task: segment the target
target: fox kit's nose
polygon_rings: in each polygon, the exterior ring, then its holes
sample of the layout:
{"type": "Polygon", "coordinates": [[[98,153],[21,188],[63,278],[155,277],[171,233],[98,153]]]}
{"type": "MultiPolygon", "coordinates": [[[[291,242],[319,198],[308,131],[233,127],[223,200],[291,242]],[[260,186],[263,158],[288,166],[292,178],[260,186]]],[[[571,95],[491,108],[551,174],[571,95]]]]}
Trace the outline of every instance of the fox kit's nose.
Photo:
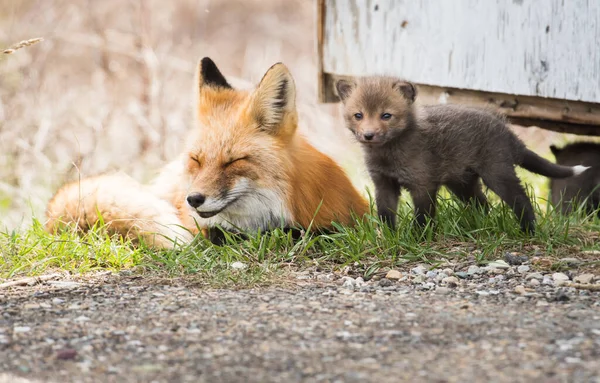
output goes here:
{"type": "Polygon", "coordinates": [[[375,136],[375,133],[369,132],[363,134],[363,138],[367,141],[371,141],[375,136]]]}
{"type": "Polygon", "coordinates": [[[200,206],[204,203],[206,198],[203,194],[197,193],[192,193],[194,194],[189,194],[186,199],[189,205],[194,208],[198,208],[200,206]]]}

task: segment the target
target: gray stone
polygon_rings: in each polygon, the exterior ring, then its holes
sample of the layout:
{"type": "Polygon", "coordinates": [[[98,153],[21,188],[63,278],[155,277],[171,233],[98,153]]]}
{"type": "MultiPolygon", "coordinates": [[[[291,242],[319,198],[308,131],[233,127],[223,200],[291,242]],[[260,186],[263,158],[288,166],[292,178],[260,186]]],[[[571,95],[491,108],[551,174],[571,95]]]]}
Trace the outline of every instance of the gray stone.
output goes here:
{"type": "Polygon", "coordinates": [[[537,272],[533,272],[535,273],[530,273],[524,278],[527,280],[535,279],[542,280],[544,279],[544,277],[541,273],[537,272]]]}
{"type": "Polygon", "coordinates": [[[431,270],[429,271],[427,271],[426,276],[428,279],[435,279],[437,277],[438,273],[437,271],[431,270]]]}
{"type": "Polygon", "coordinates": [[[520,265],[526,262],[530,259],[526,256],[522,256],[513,254],[507,251],[504,255],[504,260],[510,265],[520,265]]]}
{"type": "Polygon", "coordinates": [[[527,265],[521,265],[517,267],[517,271],[522,274],[524,274],[530,271],[530,267],[527,265]]]}
{"type": "Polygon", "coordinates": [[[468,275],[472,275],[479,274],[480,272],[480,268],[477,266],[473,265],[468,268],[467,273],[468,275]]]}
{"type": "Polygon", "coordinates": [[[424,275],[426,271],[426,268],[423,266],[420,265],[411,269],[411,273],[417,275],[424,275]]]}
{"type": "Polygon", "coordinates": [[[436,281],[439,282],[440,282],[447,277],[448,277],[448,275],[444,273],[439,273],[435,278],[436,281]]]}

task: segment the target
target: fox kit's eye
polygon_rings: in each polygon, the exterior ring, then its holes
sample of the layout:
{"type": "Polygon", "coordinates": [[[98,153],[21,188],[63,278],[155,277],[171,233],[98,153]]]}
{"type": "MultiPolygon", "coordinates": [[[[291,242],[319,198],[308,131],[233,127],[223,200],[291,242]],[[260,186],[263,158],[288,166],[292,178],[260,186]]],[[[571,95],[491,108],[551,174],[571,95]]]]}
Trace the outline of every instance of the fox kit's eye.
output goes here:
{"type": "Polygon", "coordinates": [[[392,115],[389,113],[383,113],[381,116],[381,118],[382,120],[387,121],[391,119],[392,115]]]}
{"type": "Polygon", "coordinates": [[[355,119],[358,120],[362,120],[363,116],[363,114],[359,112],[360,113],[355,113],[354,116],[355,119]]]}

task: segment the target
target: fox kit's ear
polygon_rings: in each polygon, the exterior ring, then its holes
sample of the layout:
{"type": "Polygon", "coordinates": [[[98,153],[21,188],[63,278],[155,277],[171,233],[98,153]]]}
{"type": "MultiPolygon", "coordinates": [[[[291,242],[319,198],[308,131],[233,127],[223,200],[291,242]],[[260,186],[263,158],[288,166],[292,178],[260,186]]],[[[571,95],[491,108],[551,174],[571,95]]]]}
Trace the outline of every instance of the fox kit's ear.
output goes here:
{"type": "Polygon", "coordinates": [[[398,81],[393,84],[393,88],[398,91],[406,98],[409,103],[413,103],[415,101],[417,94],[417,90],[414,84],[411,83],[406,81],[398,81]]]}
{"type": "Polygon", "coordinates": [[[285,65],[281,63],[277,63],[270,68],[265,74],[252,96],[251,103],[251,112],[256,120],[262,128],[272,133],[277,133],[280,126],[289,113],[295,113],[295,84],[290,72],[285,65]]]}
{"type": "Polygon", "coordinates": [[[551,151],[555,157],[561,152],[561,149],[560,149],[554,145],[551,145],[550,148],[551,151]]]}
{"type": "Polygon", "coordinates": [[[341,80],[336,81],[335,86],[339,97],[344,103],[346,100],[354,90],[356,87],[356,83],[352,81],[340,79],[341,80]]]}
{"type": "Polygon", "coordinates": [[[223,75],[219,70],[214,62],[208,57],[203,57],[205,58],[201,59],[198,65],[196,75],[196,81],[198,88],[198,92],[203,86],[215,87],[219,87],[231,89],[231,85],[228,83],[223,75]]]}

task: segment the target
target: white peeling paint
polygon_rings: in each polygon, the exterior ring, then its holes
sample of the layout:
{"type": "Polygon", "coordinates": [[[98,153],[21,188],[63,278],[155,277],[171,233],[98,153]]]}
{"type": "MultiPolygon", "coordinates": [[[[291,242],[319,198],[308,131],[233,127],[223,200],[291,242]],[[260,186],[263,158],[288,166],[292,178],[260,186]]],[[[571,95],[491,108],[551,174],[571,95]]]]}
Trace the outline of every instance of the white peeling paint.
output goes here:
{"type": "Polygon", "coordinates": [[[432,85],[502,93],[594,102],[600,102],[600,0],[330,0],[326,0],[323,55],[324,71],[332,74],[357,76],[373,74],[396,75],[415,82],[432,85]]]}

